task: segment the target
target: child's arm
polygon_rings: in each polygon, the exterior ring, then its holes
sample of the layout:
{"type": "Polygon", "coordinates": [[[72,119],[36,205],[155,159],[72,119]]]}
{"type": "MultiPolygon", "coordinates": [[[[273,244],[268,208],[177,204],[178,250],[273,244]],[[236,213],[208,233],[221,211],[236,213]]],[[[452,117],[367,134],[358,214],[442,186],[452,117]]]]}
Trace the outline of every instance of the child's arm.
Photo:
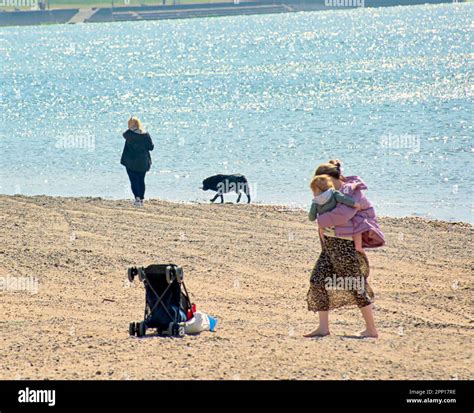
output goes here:
{"type": "Polygon", "coordinates": [[[317,204],[314,202],[312,202],[310,210],[308,216],[310,221],[312,221],[312,222],[316,220],[318,214],[317,211],[317,204]]]}
{"type": "Polygon", "coordinates": [[[338,191],[334,191],[334,195],[336,202],[341,203],[354,208],[359,209],[360,209],[360,204],[355,202],[352,197],[345,195],[338,191]]]}

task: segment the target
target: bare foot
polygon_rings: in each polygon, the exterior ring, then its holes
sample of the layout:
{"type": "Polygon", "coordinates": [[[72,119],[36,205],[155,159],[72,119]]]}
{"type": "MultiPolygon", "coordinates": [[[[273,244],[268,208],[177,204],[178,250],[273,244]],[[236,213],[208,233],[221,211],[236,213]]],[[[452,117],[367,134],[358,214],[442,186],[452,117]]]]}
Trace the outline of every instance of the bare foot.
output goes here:
{"type": "Polygon", "coordinates": [[[378,334],[376,330],[365,330],[360,333],[361,338],[378,338],[378,334]]]}
{"type": "Polygon", "coordinates": [[[323,330],[319,328],[308,334],[307,334],[303,336],[307,338],[316,337],[324,337],[330,335],[330,334],[329,330],[323,330]]]}

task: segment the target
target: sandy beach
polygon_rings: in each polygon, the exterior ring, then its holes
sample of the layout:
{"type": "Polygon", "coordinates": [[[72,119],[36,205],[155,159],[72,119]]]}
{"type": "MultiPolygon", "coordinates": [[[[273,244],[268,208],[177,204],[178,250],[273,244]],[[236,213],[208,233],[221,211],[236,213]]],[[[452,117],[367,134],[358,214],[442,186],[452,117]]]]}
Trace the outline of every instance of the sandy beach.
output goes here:
{"type": "Polygon", "coordinates": [[[33,276],[38,282],[38,291],[15,291],[12,287],[0,291],[0,379],[383,379],[472,379],[474,370],[472,362],[473,319],[472,310],[472,225],[411,218],[381,218],[380,222],[387,239],[387,247],[367,252],[372,266],[370,282],[376,294],[375,314],[380,336],[378,340],[353,338],[364,327],[358,308],[336,310],[331,315],[332,336],[321,339],[306,339],[301,336],[315,327],[317,316],[307,311],[305,298],[311,269],[320,251],[316,228],[307,219],[305,211],[288,209],[284,206],[184,204],[152,200],[142,209],[135,209],[129,202],[86,198],[0,196],[0,219],[2,231],[0,250],[0,279],[7,280],[33,276]],[[186,285],[197,308],[219,318],[218,331],[180,339],[153,337],[140,339],[128,337],[128,322],[142,320],[144,307],[144,287],[137,281],[129,285],[126,273],[128,266],[172,262],[184,267],[186,285]]]}

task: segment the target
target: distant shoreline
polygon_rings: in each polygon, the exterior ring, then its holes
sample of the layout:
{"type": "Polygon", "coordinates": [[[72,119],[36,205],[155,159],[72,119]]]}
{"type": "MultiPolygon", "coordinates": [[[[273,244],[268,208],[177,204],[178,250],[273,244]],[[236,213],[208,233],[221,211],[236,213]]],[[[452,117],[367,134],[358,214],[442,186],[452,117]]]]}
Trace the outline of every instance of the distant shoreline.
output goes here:
{"type": "MultiPolygon", "coordinates": [[[[298,12],[303,11],[322,11],[366,7],[381,7],[453,3],[453,0],[262,0],[258,1],[241,1],[236,4],[232,2],[206,3],[181,4],[177,5],[152,5],[78,8],[61,8],[48,10],[0,11],[0,27],[57,24],[95,23],[104,22],[161,20],[207,17],[217,17],[239,15],[273,14],[298,12]],[[338,6],[339,2],[345,6],[338,6]]],[[[37,0],[22,0],[38,2],[37,0]]],[[[460,0],[460,2],[468,2],[465,0],[460,0]]],[[[18,0],[8,0],[14,2],[18,0]]]]}

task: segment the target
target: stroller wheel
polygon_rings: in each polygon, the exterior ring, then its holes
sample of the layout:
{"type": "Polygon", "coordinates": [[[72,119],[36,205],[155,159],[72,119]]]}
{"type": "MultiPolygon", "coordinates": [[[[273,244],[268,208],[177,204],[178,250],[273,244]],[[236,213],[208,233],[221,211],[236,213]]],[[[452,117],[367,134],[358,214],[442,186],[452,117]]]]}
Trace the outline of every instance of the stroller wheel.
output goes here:
{"type": "Polygon", "coordinates": [[[184,276],[183,268],[181,267],[177,267],[176,270],[176,277],[178,282],[181,283],[183,282],[184,276]]]}
{"type": "Polygon", "coordinates": [[[166,269],[165,276],[166,274],[166,279],[168,284],[171,284],[173,280],[173,267],[171,266],[167,266],[166,269]]]}
{"type": "Polygon", "coordinates": [[[133,322],[129,324],[129,335],[131,336],[135,336],[136,332],[136,324],[137,323],[133,322]]]}
{"type": "Polygon", "coordinates": [[[137,337],[142,337],[146,335],[146,327],[144,322],[139,322],[137,328],[137,337]]]}
{"type": "Polygon", "coordinates": [[[143,282],[145,280],[145,276],[146,276],[145,272],[143,268],[139,268],[138,271],[138,277],[141,282],[143,282]]]}
{"type": "Polygon", "coordinates": [[[133,282],[135,274],[134,273],[134,268],[130,268],[127,270],[127,274],[129,282],[133,282]]]}

